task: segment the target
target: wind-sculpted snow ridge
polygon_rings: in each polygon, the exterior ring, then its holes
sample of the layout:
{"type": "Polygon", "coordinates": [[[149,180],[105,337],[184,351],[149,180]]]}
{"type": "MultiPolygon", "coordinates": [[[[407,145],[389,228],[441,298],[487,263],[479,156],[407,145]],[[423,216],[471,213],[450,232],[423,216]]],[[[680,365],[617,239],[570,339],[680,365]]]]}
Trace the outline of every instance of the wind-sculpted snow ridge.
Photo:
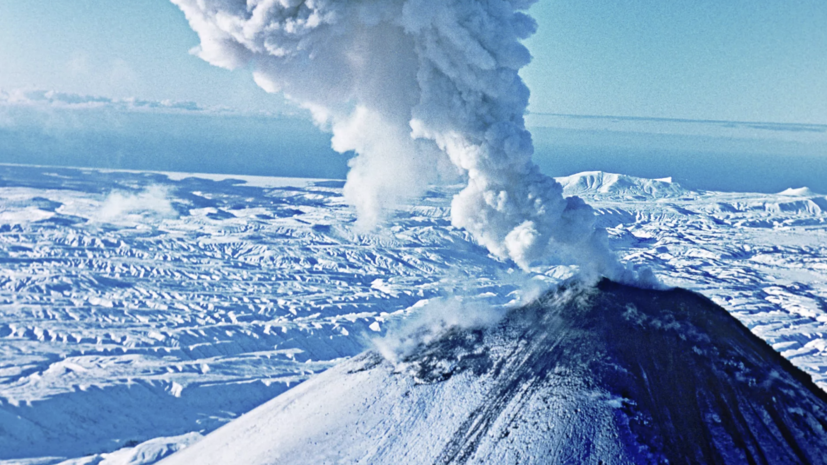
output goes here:
{"type": "Polygon", "coordinates": [[[827,395],[800,371],[721,308],[700,295],[678,289],[667,291],[640,290],[604,280],[594,288],[572,283],[528,306],[512,310],[495,326],[455,330],[412,351],[407,357],[392,364],[373,351],[356,357],[261,406],[162,462],[166,465],[242,463],[247,464],[291,463],[544,464],[550,463],[655,464],[827,463],[827,395]]]}
{"type": "MultiPolygon", "coordinates": [[[[0,166],[0,429],[0,459],[97,456],[119,449],[153,450],[175,438],[141,445],[154,437],[181,438],[189,432],[208,432],[342,360],[362,352],[372,338],[403,319],[426,318],[435,306],[458,309],[434,319],[429,339],[473,316],[478,322],[496,320],[502,309],[524,302],[573,273],[569,266],[544,267],[525,274],[476,245],[470,234],[451,225],[450,199],[461,187],[434,189],[390,217],[385,230],[365,234],[354,227],[355,215],[342,196],[342,181],[333,181],[0,166]]],[[[827,389],[827,212],[817,206],[825,197],[684,191],[680,196],[655,197],[633,189],[621,193],[584,190],[579,193],[596,209],[598,226],[608,229],[610,246],[626,261],[650,265],[665,284],[690,288],[711,298],[827,389]]],[[[391,353],[406,353],[410,338],[392,344],[391,353]]],[[[634,185],[648,181],[630,178],[634,185]]]]}
{"type": "Polygon", "coordinates": [[[268,92],[282,92],[288,99],[311,111],[319,125],[333,132],[332,147],[339,152],[355,151],[343,195],[357,210],[360,224],[375,228],[395,206],[420,195],[437,179],[463,177],[466,186],[452,198],[451,223],[470,232],[474,239],[498,257],[511,259],[524,270],[543,264],[578,265],[585,276],[603,276],[655,285],[650,273],[623,268],[606,246],[605,231],[594,227],[593,209],[576,197],[564,198],[560,184],[542,173],[531,160],[535,147],[523,121],[530,93],[517,72],[532,59],[521,41],[535,32],[536,22],[524,12],[535,0],[491,0],[281,1],[171,0],[180,7],[202,42],[195,53],[212,64],[230,69],[252,67],[256,82],[268,92]]]}

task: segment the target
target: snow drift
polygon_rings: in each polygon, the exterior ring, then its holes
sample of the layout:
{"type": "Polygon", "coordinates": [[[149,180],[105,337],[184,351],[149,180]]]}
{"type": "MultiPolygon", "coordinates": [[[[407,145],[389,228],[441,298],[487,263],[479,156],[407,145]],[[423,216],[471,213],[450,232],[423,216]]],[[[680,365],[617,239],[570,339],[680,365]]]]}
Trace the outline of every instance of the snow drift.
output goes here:
{"type": "Polygon", "coordinates": [[[347,1],[323,0],[171,0],[181,8],[202,42],[194,53],[214,65],[230,68],[250,67],[259,86],[270,92],[282,92],[287,98],[310,110],[319,125],[333,131],[332,146],[340,152],[354,151],[344,195],[356,207],[361,224],[373,228],[402,198],[419,196],[430,182],[461,175],[467,185],[452,201],[452,223],[468,230],[480,244],[499,257],[509,258],[524,269],[538,262],[577,264],[587,273],[620,278],[625,272],[608,251],[604,231],[594,227],[593,210],[577,197],[563,198],[561,184],[542,174],[532,161],[533,145],[523,119],[530,93],[517,72],[532,58],[520,41],[533,34],[537,23],[524,12],[534,0],[369,0],[347,1]]]}
{"type": "Polygon", "coordinates": [[[573,284],[547,295],[535,304],[512,310],[497,325],[451,330],[438,340],[423,345],[395,364],[370,351],[330,370],[252,411],[164,461],[167,465],[197,463],[590,463],[623,464],[670,463],[827,463],[827,397],[810,379],[721,308],[700,295],[680,289],[665,291],[642,290],[603,280],[595,288],[573,284]]]}

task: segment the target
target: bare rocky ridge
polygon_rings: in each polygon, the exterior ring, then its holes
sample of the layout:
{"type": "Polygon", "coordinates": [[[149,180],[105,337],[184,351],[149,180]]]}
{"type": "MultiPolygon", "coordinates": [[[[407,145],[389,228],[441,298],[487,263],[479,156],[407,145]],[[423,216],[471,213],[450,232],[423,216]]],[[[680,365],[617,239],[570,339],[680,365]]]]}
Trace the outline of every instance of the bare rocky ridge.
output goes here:
{"type": "Polygon", "coordinates": [[[809,378],[720,307],[696,293],[680,289],[664,291],[641,290],[604,280],[593,288],[573,283],[543,297],[537,303],[510,311],[499,323],[487,328],[450,330],[433,343],[421,345],[395,365],[369,351],[312,379],[217,430],[202,441],[168,458],[163,464],[192,463],[580,463],[588,464],[711,463],[827,463],[827,396],[809,378]]]}

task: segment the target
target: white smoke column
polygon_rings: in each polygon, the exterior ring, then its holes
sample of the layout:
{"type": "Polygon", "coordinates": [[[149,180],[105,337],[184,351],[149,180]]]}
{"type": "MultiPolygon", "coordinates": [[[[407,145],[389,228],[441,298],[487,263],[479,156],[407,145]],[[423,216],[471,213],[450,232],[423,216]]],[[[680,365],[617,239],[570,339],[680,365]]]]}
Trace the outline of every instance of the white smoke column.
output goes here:
{"type": "Polygon", "coordinates": [[[452,201],[452,223],[471,232],[476,240],[497,256],[511,259],[524,270],[537,263],[578,264],[586,274],[614,277],[623,272],[606,246],[605,232],[594,228],[593,210],[578,198],[563,199],[561,185],[541,173],[531,160],[534,145],[523,123],[529,92],[517,72],[532,58],[520,41],[535,32],[536,22],[523,12],[535,0],[171,0],[183,10],[192,28],[200,35],[201,45],[193,52],[212,64],[228,68],[250,67],[258,84],[269,92],[283,92],[287,98],[310,110],[319,125],[333,132],[332,147],[338,151],[356,151],[345,187],[345,196],[356,208],[360,223],[371,228],[404,197],[418,195],[440,176],[461,174],[468,184],[452,201]]]}

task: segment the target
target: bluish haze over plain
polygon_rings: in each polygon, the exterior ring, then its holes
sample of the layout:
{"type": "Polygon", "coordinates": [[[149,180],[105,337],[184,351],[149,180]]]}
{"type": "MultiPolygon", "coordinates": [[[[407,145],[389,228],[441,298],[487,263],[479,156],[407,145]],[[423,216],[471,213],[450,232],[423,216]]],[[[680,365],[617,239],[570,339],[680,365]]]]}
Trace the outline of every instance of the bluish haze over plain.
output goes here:
{"type": "MultiPolygon", "coordinates": [[[[560,124],[561,119],[529,119],[537,146],[536,160],[549,175],[563,175],[592,168],[646,176],[672,176],[694,188],[771,191],[802,184],[827,192],[827,171],[825,134],[827,115],[827,5],[822,1],[699,2],[665,3],[652,0],[617,2],[564,1],[540,1],[530,10],[539,23],[538,33],[527,42],[535,60],[522,73],[532,92],[530,111],[536,114],[612,115],[681,119],[791,123],[751,135],[723,133],[714,128],[700,135],[662,134],[663,122],[651,121],[617,127],[560,124]],[[789,133],[822,137],[788,138],[789,133]]],[[[223,107],[237,113],[228,128],[248,127],[244,130],[215,131],[227,115],[214,115],[214,123],[204,124],[208,113],[167,115],[150,124],[151,116],[113,110],[43,110],[49,118],[20,120],[14,111],[0,109],[0,162],[95,165],[108,167],[337,177],[344,174],[346,159],[326,148],[326,136],[300,123],[274,119],[271,132],[259,113],[304,115],[276,96],[259,90],[246,70],[229,71],[213,67],[186,52],[199,43],[180,11],[167,1],[117,2],[110,0],[58,0],[47,2],[26,0],[0,2],[0,89],[39,89],[123,99],[190,101],[204,107],[223,107]],[[118,122],[104,115],[120,114],[118,122]],[[317,159],[306,164],[312,150],[317,159]]]]}

